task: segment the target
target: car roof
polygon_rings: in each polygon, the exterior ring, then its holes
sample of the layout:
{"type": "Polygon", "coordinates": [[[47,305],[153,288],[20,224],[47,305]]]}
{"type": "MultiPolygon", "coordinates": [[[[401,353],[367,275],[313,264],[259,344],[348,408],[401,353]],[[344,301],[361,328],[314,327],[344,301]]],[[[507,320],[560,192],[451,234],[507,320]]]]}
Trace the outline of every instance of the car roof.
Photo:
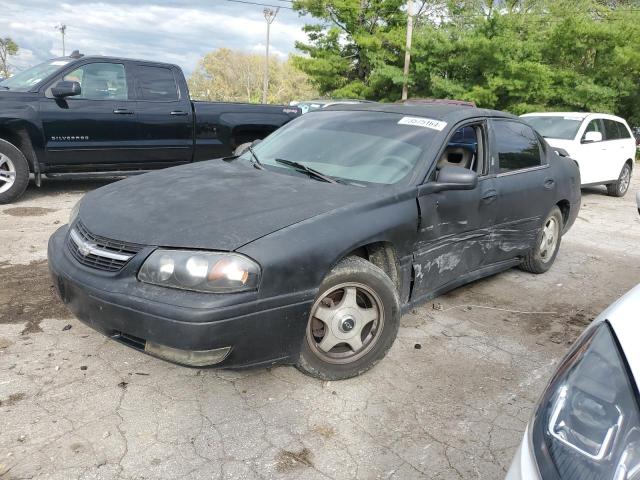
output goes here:
{"type": "Polygon", "coordinates": [[[602,118],[616,120],[616,121],[627,122],[621,117],[610,114],[605,113],[589,112],[534,112],[530,113],[521,115],[521,117],[538,116],[568,117],[578,118],[583,120],[588,117],[602,118]]]}
{"type": "Polygon", "coordinates": [[[598,316],[597,321],[608,321],[612,327],[621,346],[632,373],[636,381],[636,385],[640,387],[640,351],[637,347],[637,339],[640,338],[640,283],[615,302],[598,316]]]}
{"type": "Polygon", "coordinates": [[[51,61],[61,60],[69,62],[69,65],[72,62],[79,62],[89,60],[93,60],[113,62],[121,62],[125,61],[152,65],[155,66],[161,66],[169,68],[174,67],[179,68],[177,65],[149,60],[131,59],[132,58],[115,57],[95,55],[84,55],[80,57],[70,57],[70,56],[54,58],[51,61]]]}
{"type": "Polygon", "coordinates": [[[444,121],[448,123],[455,123],[467,119],[481,117],[500,117],[514,119],[519,118],[507,112],[498,111],[467,106],[444,104],[394,104],[372,103],[363,103],[361,104],[338,104],[327,107],[322,111],[368,111],[375,112],[392,113],[409,116],[415,116],[429,118],[444,121]]]}

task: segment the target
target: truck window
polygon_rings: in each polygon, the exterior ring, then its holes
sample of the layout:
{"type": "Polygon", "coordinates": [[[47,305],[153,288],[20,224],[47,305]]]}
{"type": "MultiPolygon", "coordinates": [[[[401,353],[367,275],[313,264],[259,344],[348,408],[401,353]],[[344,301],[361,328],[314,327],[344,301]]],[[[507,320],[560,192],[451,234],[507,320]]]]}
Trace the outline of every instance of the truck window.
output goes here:
{"type": "Polygon", "coordinates": [[[137,66],[136,71],[136,80],[139,100],[166,102],[178,100],[178,88],[172,70],[163,67],[141,66],[137,66]]]}
{"type": "Polygon", "coordinates": [[[128,92],[125,68],[123,64],[107,63],[91,63],[82,66],[64,76],[64,80],[80,82],[81,88],[81,95],[69,98],[75,98],[95,100],[128,100],[128,92]]]}

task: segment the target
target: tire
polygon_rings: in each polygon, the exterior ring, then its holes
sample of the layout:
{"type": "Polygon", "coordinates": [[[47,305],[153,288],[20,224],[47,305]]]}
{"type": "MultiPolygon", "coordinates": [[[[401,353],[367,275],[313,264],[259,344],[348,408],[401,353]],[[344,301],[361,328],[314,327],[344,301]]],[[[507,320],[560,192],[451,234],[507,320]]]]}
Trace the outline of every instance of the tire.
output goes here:
{"type": "Polygon", "coordinates": [[[0,139],[0,204],[4,204],[11,203],[22,195],[28,186],[29,180],[29,168],[28,163],[22,152],[9,142],[0,139]]]}
{"type": "Polygon", "coordinates": [[[623,197],[626,193],[629,187],[632,173],[631,166],[626,162],[622,169],[618,179],[615,183],[610,184],[606,185],[608,195],[615,197],[623,197]]]}
{"type": "Polygon", "coordinates": [[[555,206],[545,219],[537,236],[535,245],[523,260],[520,266],[521,269],[532,273],[539,274],[548,271],[554,262],[560,246],[563,227],[563,217],[559,208],[555,206]],[[552,239],[550,233],[553,230],[552,239]]]}
{"type": "Polygon", "coordinates": [[[364,259],[357,257],[348,257],[340,262],[324,279],[312,308],[301,350],[297,368],[308,375],[324,380],[337,380],[350,378],[366,372],[384,357],[396,338],[400,320],[400,305],[398,293],[392,281],[383,270],[364,259]]]}

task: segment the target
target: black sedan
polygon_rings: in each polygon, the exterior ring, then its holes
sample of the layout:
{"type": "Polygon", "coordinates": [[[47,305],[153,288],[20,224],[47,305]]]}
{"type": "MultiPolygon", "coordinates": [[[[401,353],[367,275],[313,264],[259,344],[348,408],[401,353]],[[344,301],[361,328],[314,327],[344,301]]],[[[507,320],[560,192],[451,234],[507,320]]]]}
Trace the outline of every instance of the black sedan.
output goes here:
{"type": "Polygon", "coordinates": [[[554,152],[537,133],[519,119],[505,113],[460,105],[339,105],[300,117],[237,157],[198,163],[143,175],[106,186],[84,196],[69,223],[51,236],[48,253],[50,267],[61,297],[81,321],[116,340],[153,355],[184,365],[236,367],[292,363],[308,374],[325,379],[347,378],[364,372],[384,357],[397,335],[401,313],[456,286],[517,266],[533,273],[546,272],[555,260],[563,233],[573,224],[580,206],[580,175],[574,162],[554,152]]]}

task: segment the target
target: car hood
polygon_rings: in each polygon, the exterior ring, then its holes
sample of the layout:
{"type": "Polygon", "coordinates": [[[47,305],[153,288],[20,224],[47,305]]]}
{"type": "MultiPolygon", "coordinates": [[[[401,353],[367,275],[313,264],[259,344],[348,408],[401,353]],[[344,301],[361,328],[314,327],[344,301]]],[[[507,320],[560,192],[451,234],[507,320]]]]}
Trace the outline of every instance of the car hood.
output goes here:
{"type": "Polygon", "coordinates": [[[300,174],[291,175],[267,170],[258,170],[240,161],[226,162],[219,159],[167,169],[123,180],[95,190],[84,197],[79,210],[79,218],[87,229],[94,235],[130,243],[168,247],[222,250],[234,250],[254,240],[288,226],[347,205],[374,198],[379,188],[366,188],[316,181],[300,174]]]}

